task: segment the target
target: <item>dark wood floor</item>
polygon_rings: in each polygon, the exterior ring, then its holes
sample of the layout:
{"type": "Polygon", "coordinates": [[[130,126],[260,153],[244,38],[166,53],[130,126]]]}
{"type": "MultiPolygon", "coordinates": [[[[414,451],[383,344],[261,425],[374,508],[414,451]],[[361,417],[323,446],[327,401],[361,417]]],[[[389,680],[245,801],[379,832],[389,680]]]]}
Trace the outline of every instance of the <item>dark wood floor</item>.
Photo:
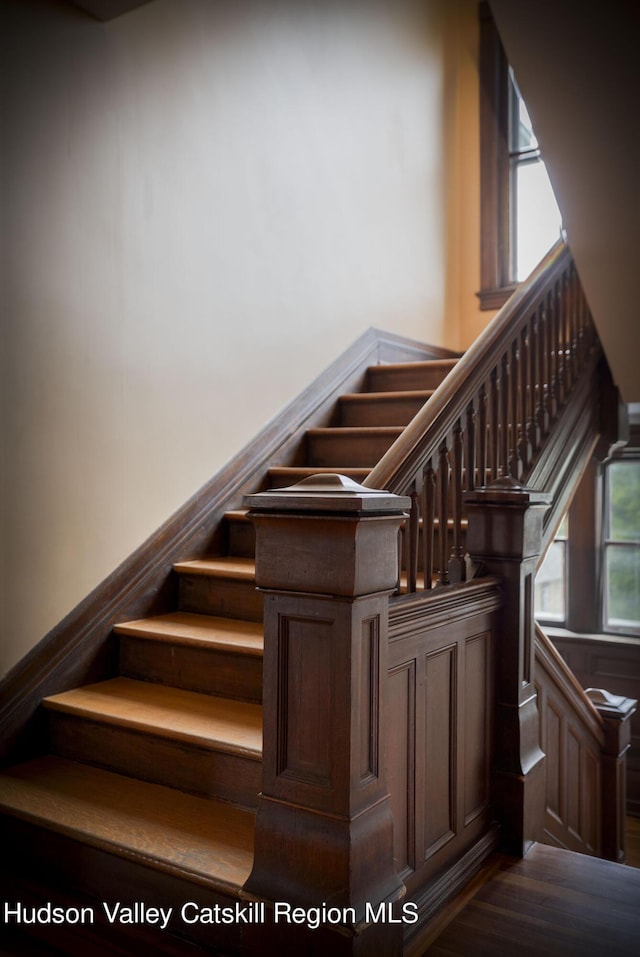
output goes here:
{"type": "Polygon", "coordinates": [[[632,867],[640,868],[640,817],[627,817],[626,822],[626,852],[627,856],[626,863],[632,867]]]}
{"type": "MultiPolygon", "coordinates": [[[[616,864],[542,845],[536,845],[523,861],[506,858],[497,859],[477,880],[462,908],[439,934],[436,929],[426,953],[431,957],[539,957],[600,957],[607,955],[635,957],[640,953],[640,869],[616,864]]],[[[629,856],[634,863],[640,863],[640,820],[634,819],[630,826],[629,856]]]]}

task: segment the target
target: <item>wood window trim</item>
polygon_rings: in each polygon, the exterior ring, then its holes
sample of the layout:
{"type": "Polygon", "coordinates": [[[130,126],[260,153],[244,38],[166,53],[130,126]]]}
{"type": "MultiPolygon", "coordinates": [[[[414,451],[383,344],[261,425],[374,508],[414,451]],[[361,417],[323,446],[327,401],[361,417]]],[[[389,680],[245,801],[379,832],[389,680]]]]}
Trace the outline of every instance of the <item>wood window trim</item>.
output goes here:
{"type": "Polygon", "coordinates": [[[480,33],[480,164],[481,186],[480,216],[481,224],[481,288],[478,294],[481,310],[499,309],[519,285],[511,281],[510,250],[510,229],[509,114],[509,65],[488,2],[484,0],[479,5],[480,33]]]}

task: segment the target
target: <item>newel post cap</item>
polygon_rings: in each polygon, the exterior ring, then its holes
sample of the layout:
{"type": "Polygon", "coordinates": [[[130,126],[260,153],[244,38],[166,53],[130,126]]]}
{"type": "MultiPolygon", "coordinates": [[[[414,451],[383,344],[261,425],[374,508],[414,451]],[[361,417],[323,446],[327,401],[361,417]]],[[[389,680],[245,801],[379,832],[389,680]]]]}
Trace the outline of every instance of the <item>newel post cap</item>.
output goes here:
{"type": "Polygon", "coordinates": [[[256,582],[260,588],[340,596],[357,596],[395,589],[398,576],[398,529],[411,505],[409,498],[362,486],[342,475],[320,473],[287,488],[271,490],[246,496],[244,502],[256,530],[256,582]]]}
{"type": "Polygon", "coordinates": [[[553,497],[551,493],[539,491],[523,486],[510,476],[506,476],[498,479],[489,485],[477,488],[464,493],[463,499],[466,504],[507,507],[526,508],[534,506],[546,508],[552,503],[553,497]]]}
{"type": "Polygon", "coordinates": [[[396,495],[386,490],[371,489],[357,483],[346,476],[333,473],[320,473],[308,477],[291,486],[248,495],[243,498],[243,505],[253,511],[302,512],[324,513],[329,512],[356,515],[372,515],[377,514],[398,515],[410,509],[411,501],[409,497],[396,495]]]}

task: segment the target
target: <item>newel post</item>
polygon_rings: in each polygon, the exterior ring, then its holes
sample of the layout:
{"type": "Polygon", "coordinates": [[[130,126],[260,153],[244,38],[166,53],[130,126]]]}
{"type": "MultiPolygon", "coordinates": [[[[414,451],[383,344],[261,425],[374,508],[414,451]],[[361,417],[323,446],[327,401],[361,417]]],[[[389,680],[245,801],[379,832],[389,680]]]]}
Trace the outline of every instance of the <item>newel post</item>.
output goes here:
{"type": "Polygon", "coordinates": [[[544,810],[544,755],[540,748],[537,697],[534,681],[534,582],[537,562],[542,546],[542,521],[551,496],[521,487],[509,477],[465,495],[468,520],[467,547],[472,560],[483,563],[487,574],[501,578],[503,593],[501,623],[496,650],[496,695],[493,772],[494,805],[502,828],[502,838],[505,849],[514,855],[524,855],[541,835],[544,810]]]}
{"type": "Polygon", "coordinates": [[[601,689],[589,688],[586,693],[604,721],[605,740],[602,754],[601,803],[602,811],[601,850],[604,858],[621,863],[625,863],[626,853],[625,825],[626,809],[626,753],[630,747],[631,735],[631,717],[636,710],[637,700],[615,695],[601,689]]]}
{"type": "Polygon", "coordinates": [[[387,663],[388,600],[398,578],[398,530],[411,500],[362,487],[339,475],[318,475],[293,487],[248,496],[245,501],[256,530],[256,583],[264,595],[263,780],[256,821],[254,867],[244,889],[245,895],[266,901],[266,922],[246,929],[245,954],[286,953],[353,955],[402,954],[402,927],[390,906],[405,893],[394,867],[391,807],[385,779],[385,695],[387,663]],[[323,926],[311,930],[315,916],[323,926]],[[296,906],[300,923],[291,919],[296,906]]]}

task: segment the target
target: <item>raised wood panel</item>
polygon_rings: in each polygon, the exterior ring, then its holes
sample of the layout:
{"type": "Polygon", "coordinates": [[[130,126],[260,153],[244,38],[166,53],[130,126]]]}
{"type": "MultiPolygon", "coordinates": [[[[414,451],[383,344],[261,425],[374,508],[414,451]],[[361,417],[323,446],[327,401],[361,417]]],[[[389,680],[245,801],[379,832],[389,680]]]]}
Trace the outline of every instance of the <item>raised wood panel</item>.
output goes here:
{"type": "Polygon", "coordinates": [[[489,799],[490,745],[491,718],[490,685],[490,635],[485,632],[467,640],[465,645],[464,714],[464,801],[463,810],[465,828],[487,807],[489,799]]]}
{"type": "Polygon", "coordinates": [[[545,743],[547,784],[546,797],[546,809],[548,813],[552,814],[560,824],[563,820],[563,810],[562,777],[560,773],[560,769],[564,763],[562,747],[562,716],[551,704],[546,710],[544,717],[546,724],[546,735],[543,739],[545,743]]]}
{"type": "Polygon", "coordinates": [[[581,707],[561,668],[562,662],[545,651],[546,646],[536,642],[536,685],[540,718],[540,745],[546,756],[545,763],[546,788],[544,829],[546,842],[588,854],[600,854],[601,845],[600,826],[602,811],[601,778],[601,750],[604,740],[600,719],[581,707]]]}
{"type": "Polygon", "coordinates": [[[456,828],[455,809],[457,785],[455,762],[458,725],[456,705],[458,690],[457,646],[453,645],[427,655],[425,661],[424,699],[425,719],[425,773],[424,806],[425,836],[424,859],[426,860],[455,835],[456,828]]]}
{"type": "Polygon", "coordinates": [[[360,675],[361,714],[365,717],[360,723],[360,779],[361,785],[373,777],[377,777],[379,773],[379,673],[380,621],[378,616],[362,621],[363,637],[361,648],[360,675]]]}
{"type": "Polygon", "coordinates": [[[332,622],[282,615],[280,621],[279,650],[280,654],[279,693],[281,700],[278,711],[283,717],[278,733],[279,774],[310,784],[330,787],[332,783],[332,760],[329,729],[334,711],[333,692],[333,661],[332,622]]]}
{"type": "Polygon", "coordinates": [[[394,825],[394,854],[399,875],[404,878],[415,869],[415,802],[416,780],[415,751],[416,721],[416,668],[413,660],[391,670],[388,682],[387,697],[390,716],[388,738],[389,753],[387,767],[387,774],[394,825]]]}
{"type": "Polygon", "coordinates": [[[573,782],[573,786],[567,788],[566,827],[577,840],[582,840],[581,829],[580,810],[582,777],[581,772],[581,744],[573,730],[569,729],[565,737],[566,749],[565,763],[559,772],[565,775],[568,782],[573,782]]]}

